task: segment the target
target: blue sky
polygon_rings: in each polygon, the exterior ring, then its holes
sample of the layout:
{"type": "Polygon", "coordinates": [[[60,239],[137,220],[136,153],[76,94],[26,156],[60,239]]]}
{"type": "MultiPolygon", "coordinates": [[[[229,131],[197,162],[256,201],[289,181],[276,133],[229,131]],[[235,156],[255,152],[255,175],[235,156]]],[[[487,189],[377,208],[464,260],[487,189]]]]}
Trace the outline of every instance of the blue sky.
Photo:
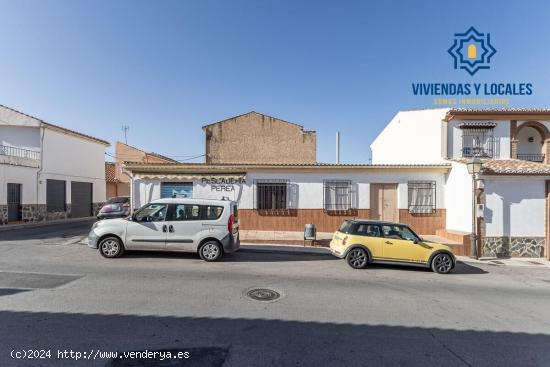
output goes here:
{"type": "Polygon", "coordinates": [[[121,125],[130,125],[129,144],[180,159],[205,153],[202,125],[253,110],[298,123],[318,132],[318,161],[334,161],[334,138],[336,130],[342,131],[342,162],[368,162],[371,142],[399,109],[434,107],[431,97],[412,96],[411,82],[533,82],[534,94],[528,97],[511,97],[512,106],[531,107],[550,107],[550,27],[548,2],[463,1],[459,2],[413,1],[260,1],[54,1],[0,1],[0,103],[60,125],[112,141],[123,140],[121,125]],[[452,44],[454,33],[465,31],[473,25],[481,32],[489,32],[497,52],[491,61],[491,70],[482,70],[472,77],[462,70],[455,70],[447,50],[452,44]]]}

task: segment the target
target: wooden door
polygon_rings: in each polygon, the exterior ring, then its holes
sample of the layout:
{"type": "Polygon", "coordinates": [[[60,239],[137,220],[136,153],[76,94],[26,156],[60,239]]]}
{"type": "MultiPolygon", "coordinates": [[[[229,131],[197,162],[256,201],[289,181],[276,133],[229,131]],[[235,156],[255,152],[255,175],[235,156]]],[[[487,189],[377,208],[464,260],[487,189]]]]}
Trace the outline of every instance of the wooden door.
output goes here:
{"type": "Polygon", "coordinates": [[[374,184],[370,183],[370,216],[372,219],[388,221],[394,222],[398,222],[399,218],[397,204],[397,184],[389,183],[376,183],[374,184]]]}

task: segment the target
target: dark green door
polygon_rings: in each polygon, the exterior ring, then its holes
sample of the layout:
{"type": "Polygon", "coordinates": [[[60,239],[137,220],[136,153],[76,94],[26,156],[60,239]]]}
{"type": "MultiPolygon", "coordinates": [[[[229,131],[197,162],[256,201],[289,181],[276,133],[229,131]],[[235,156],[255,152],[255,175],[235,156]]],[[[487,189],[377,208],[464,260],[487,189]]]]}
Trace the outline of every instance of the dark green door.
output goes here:
{"type": "Polygon", "coordinates": [[[22,220],[22,213],[21,190],[21,184],[11,183],[7,183],[7,193],[8,215],[8,222],[18,221],[22,220]]]}

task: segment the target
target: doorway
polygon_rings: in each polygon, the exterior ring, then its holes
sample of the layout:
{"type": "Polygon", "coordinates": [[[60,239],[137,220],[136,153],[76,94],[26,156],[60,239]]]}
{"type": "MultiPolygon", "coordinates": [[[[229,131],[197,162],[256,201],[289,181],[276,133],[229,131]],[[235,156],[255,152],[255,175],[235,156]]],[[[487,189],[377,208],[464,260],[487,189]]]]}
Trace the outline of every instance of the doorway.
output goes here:
{"type": "Polygon", "coordinates": [[[14,222],[22,220],[22,206],[21,189],[22,185],[14,183],[7,183],[7,193],[8,215],[8,222],[14,222]]]}
{"type": "Polygon", "coordinates": [[[374,184],[370,183],[370,216],[372,219],[385,221],[398,222],[399,218],[397,203],[397,183],[376,183],[374,184]]]}

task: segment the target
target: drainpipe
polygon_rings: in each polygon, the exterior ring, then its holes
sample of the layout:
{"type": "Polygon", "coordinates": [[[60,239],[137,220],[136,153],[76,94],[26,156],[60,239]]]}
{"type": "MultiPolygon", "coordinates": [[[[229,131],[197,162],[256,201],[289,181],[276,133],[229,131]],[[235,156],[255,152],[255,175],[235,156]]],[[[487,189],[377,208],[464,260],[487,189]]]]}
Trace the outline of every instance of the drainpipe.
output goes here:
{"type": "MultiPolygon", "coordinates": [[[[44,142],[45,128],[43,124],[41,124],[40,127],[40,159],[39,168],[37,172],[36,173],[36,210],[38,213],[39,203],[39,194],[40,174],[42,173],[43,169],[43,164],[44,156],[43,152],[44,142]]],[[[33,218],[33,222],[34,220],[36,218],[33,218]]]]}
{"type": "Polygon", "coordinates": [[[123,168],[122,167],[121,172],[130,178],[130,215],[133,215],[134,209],[134,194],[133,196],[134,186],[133,175],[129,173],[123,168]]]}

